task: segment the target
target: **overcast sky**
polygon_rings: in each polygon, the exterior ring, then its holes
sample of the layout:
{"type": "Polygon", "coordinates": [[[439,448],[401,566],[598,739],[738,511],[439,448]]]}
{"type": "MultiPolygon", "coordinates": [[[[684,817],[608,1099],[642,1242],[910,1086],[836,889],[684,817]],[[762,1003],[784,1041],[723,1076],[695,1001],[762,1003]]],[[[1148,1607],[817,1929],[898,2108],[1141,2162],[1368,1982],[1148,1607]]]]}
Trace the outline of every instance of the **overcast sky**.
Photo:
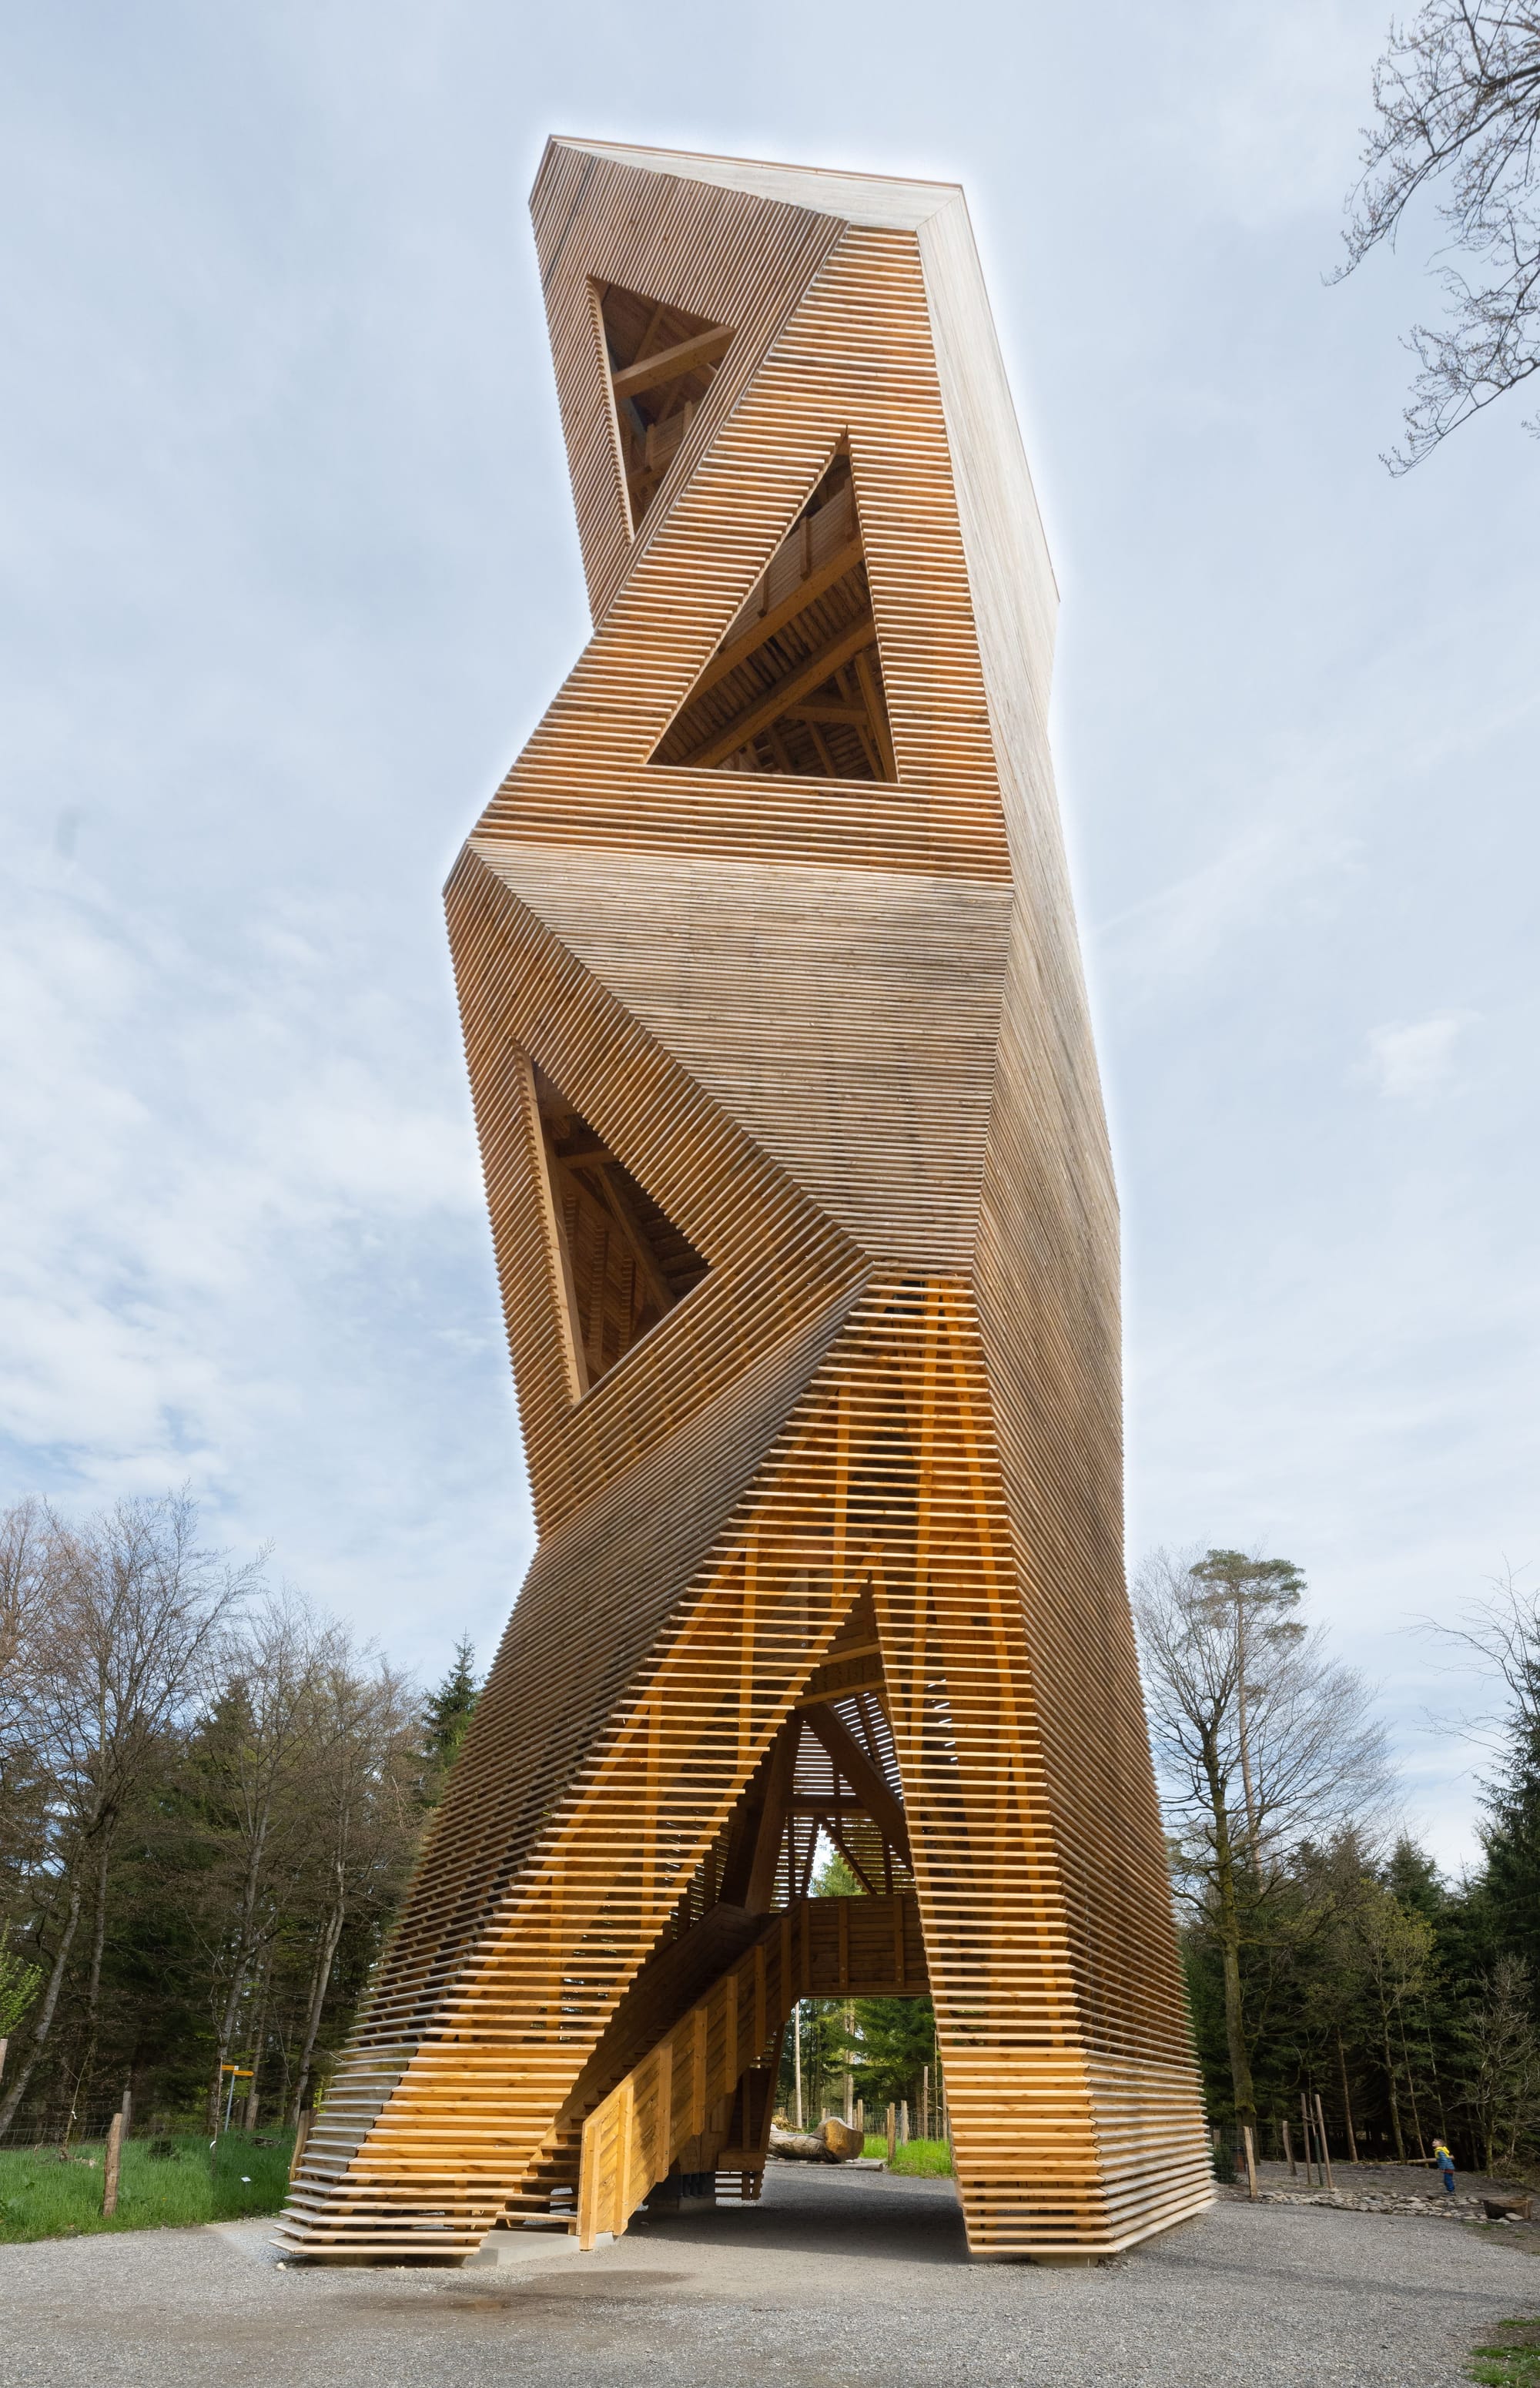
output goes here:
{"type": "Polygon", "coordinates": [[[1293,0],[1291,7],[786,5],[769,10],[263,0],[246,7],[8,3],[3,42],[6,929],[0,961],[0,1457],[6,1487],[79,1502],[190,1481],[222,1542],[274,1544],[274,1568],[433,1674],[463,1631],[489,1656],[528,1556],[530,1529],[439,902],[455,847],[578,652],[588,628],[525,203],[550,131],[960,180],[966,185],[1063,591],[1055,741],[1127,1228],[1130,1556],[1156,1543],[1251,1544],[1300,1562],[1340,1647],[1375,1679],[1406,1762],[1409,1814],[1445,1863],[1470,1848],[1470,1752],[1425,1719],[1473,1696],[1415,1620],[1454,1615],[1497,1569],[1536,1561],[1536,527],[1540,449],[1506,405],[1400,483],[1383,472],[1408,364],[1397,334],[1435,304],[1421,238],[1328,290],[1385,0],[1293,0]]]}

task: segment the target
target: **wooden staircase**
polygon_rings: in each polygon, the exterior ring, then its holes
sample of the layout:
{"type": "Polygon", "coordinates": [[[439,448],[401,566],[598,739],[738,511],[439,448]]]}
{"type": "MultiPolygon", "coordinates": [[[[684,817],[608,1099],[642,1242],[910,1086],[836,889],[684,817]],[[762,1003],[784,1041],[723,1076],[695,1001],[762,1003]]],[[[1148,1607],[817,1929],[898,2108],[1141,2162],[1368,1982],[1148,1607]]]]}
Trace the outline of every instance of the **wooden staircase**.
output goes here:
{"type": "Polygon", "coordinates": [[[903,1892],[885,1897],[805,1900],[764,1921],[752,1942],[589,2112],[581,2128],[577,2202],[579,2244],[590,2249],[602,2232],[618,2236],[654,2188],[672,2172],[737,2175],[740,2196],[756,2196],[766,2158],[782,2038],[793,2005],[803,1997],[916,1995],[927,1987],[917,1901],[903,1892]]]}

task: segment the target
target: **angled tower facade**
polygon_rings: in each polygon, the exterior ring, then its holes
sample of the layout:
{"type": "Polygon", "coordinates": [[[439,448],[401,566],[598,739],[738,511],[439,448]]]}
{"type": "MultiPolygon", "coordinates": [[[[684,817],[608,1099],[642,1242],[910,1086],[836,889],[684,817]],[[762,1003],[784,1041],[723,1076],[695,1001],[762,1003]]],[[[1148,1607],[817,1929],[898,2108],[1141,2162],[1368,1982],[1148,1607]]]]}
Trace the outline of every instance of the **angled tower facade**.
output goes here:
{"type": "Polygon", "coordinates": [[[565,2204],[586,2242],[681,2178],[757,2193],[786,2015],[802,1995],[931,1992],[969,2245],[976,2252],[1076,2258],[1114,2251],[1197,2210],[1212,2192],[1122,1570],[1117,1214],[1046,738],[1056,591],[960,190],[560,140],[549,145],[532,206],[595,633],[461,855],[447,896],[476,1111],[539,1528],[537,1552],[367,2007],[308,2146],[284,2231],[311,2256],[467,2253],[498,2220],[565,2204]],[[860,1895],[813,1896],[818,1848],[844,1852],[860,1895]]]}

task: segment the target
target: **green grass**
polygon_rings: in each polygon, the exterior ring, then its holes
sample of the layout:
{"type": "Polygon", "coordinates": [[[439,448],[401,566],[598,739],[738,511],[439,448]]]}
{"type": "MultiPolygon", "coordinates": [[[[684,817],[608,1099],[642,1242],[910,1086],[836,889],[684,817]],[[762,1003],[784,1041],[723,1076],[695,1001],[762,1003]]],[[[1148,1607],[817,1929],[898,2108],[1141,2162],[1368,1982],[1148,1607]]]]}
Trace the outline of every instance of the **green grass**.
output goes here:
{"type": "MultiPolygon", "coordinates": [[[[949,2147],[947,2141],[912,2140],[897,2147],[891,2168],[895,2174],[949,2176],[952,2170],[949,2147]]],[[[868,2133],[864,2144],[864,2154],[887,2158],[886,2135],[868,2133]]]]}
{"type": "Polygon", "coordinates": [[[123,2150],[117,2210],[109,2220],[101,2216],[104,2147],[100,2141],[73,2148],[69,2163],[60,2163],[57,2149],[0,2150],[0,2243],[145,2228],[186,2226],[277,2213],[286,2196],[292,2136],[276,2134],[273,2146],[260,2146],[242,2132],[222,2135],[213,2159],[206,2137],[130,2140],[123,2150]],[[174,2151],[168,2159],[150,2153],[158,2144],[174,2151]]]}
{"type": "Polygon", "coordinates": [[[1498,2343],[1476,2347],[1468,2361],[1468,2376],[1484,2388],[1540,2388],[1540,2318],[1519,2318],[1500,2324],[1498,2343]]]}

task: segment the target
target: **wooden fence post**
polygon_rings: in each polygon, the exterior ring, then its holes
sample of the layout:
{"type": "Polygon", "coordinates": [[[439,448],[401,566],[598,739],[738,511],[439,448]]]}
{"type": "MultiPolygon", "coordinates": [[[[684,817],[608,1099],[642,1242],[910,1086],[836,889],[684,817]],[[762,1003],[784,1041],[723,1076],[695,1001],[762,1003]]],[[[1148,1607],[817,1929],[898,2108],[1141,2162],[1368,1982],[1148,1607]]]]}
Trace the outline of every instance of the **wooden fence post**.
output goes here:
{"type": "Polygon", "coordinates": [[[102,2214],[106,2218],[115,2213],[118,2199],[123,2123],[123,2116],[121,2111],[113,2115],[108,2130],[104,2159],[102,2214]]]}
{"type": "Polygon", "coordinates": [[[1321,2099],[1317,2090],[1315,2094],[1315,2104],[1317,2126],[1317,2144],[1324,2173],[1325,2186],[1334,2193],[1334,2181],[1332,2174],[1321,2099]]]}
{"type": "Polygon", "coordinates": [[[1289,2122],[1286,2116],[1282,2121],[1281,2127],[1284,2153],[1289,2167],[1291,2177],[1297,2177],[1297,2166],[1292,2145],[1289,2122]]]}
{"type": "Polygon", "coordinates": [[[1312,2128],[1306,2095],[1302,2088],[1301,2094],[1302,2127],[1305,2181],[1308,2186],[1311,2180],[1311,2144],[1312,2128]]]}
{"type": "Polygon", "coordinates": [[[1250,2202],[1256,2202],[1257,2190],[1254,2139],[1251,2126],[1242,2126],[1245,2165],[1248,2181],[1250,2202]]]}
{"type": "Polygon", "coordinates": [[[886,2112],[886,2139],[887,2142],[886,2160],[890,2166],[895,2158],[897,2148],[897,2117],[896,2105],[889,2103],[886,2112]]]}

